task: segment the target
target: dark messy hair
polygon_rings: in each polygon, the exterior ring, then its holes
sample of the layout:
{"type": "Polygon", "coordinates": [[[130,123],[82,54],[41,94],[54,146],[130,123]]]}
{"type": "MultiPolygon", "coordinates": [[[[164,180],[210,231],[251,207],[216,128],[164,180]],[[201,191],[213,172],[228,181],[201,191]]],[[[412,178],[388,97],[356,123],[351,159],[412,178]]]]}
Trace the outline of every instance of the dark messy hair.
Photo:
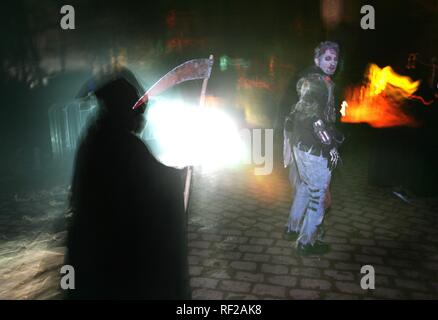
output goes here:
{"type": "Polygon", "coordinates": [[[326,42],[322,42],[315,48],[314,53],[314,58],[317,59],[327,51],[325,50],[334,50],[338,56],[340,51],[339,46],[337,43],[329,41],[324,41],[326,42]]]}

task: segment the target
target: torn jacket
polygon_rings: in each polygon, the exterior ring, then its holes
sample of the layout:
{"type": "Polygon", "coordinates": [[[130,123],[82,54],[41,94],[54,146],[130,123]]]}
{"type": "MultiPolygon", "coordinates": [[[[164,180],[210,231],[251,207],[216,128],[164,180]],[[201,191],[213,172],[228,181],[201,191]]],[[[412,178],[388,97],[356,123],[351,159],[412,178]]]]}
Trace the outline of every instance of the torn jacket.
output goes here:
{"type": "Polygon", "coordinates": [[[336,129],[335,125],[339,111],[335,108],[334,95],[334,84],[330,77],[326,76],[319,68],[315,67],[298,80],[296,87],[299,99],[297,103],[291,107],[291,111],[286,120],[284,134],[284,165],[286,166],[291,163],[292,159],[291,154],[291,146],[299,143],[311,149],[319,155],[322,151],[323,156],[327,157],[331,149],[339,146],[344,139],[343,135],[336,129]],[[319,131],[322,127],[323,132],[319,131]]]}

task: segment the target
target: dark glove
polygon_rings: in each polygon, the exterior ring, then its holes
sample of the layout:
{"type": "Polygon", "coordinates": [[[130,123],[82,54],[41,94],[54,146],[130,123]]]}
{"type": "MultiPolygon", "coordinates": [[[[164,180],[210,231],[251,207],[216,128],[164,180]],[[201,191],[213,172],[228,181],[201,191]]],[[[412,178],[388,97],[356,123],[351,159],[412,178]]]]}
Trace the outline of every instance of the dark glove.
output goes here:
{"type": "Polygon", "coordinates": [[[332,136],[336,146],[338,147],[339,146],[344,142],[345,138],[345,137],[336,127],[332,126],[329,129],[329,131],[331,135],[332,136]]]}

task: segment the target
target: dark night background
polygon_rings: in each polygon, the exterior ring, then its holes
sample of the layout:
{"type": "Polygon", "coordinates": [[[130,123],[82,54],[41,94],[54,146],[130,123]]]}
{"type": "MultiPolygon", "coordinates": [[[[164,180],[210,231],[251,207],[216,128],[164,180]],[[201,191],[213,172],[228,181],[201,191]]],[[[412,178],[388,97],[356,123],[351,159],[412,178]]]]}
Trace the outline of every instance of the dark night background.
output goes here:
{"type": "MultiPolygon", "coordinates": [[[[275,171],[269,176],[255,176],[251,170],[227,171],[209,176],[195,171],[189,218],[190,253],[195,299],[291,298],[306,299],[382,298],[409,299],[436,298],[438,290],[437,220],[438,180],[438,89],[438,0],[292,0],[286,1],[190,0],[186,1],[19,0],[2,2],[0,14],[0,299],[57,299],[59,268],[64,258],[68,199],[74,147],[60,157],[53,152],[50,115],[66,106],[78,105],[77,92],[95,74],[125,65],[136,74],[146,89],[171,69],[187,60],[214,56],[215,60],[207,91],[207,101],[231,114],[242,128],[275,128],[275,171]],[[342,102],[346,88],[362,85],[368,64],[375,63],[380,67],[391,66],[397,73],[422,81],[416,95],[431,103],[426,105],[417,100],[407,100],[398,107],[420,123],[417,127],[402,126],[377,129],[365,123],[339,125],[347,138],[340,152],[345,162],[334,175],[331,189],[334,201],[326,221],[328,241],[334,250],[316,260],[293,256],[292,243],[281,233],[290,207],[290,187],[282,163],[281,100],[288,84],[301,70],[313,64],[313,49],[325,39],[340,43],[341,54],[335,81],[342,102]],[[360,288],[359,264],[376,264],[379,269],[377,290],[368,293],[360,288]],[[375,10],[375,30],[363,30],[360,26],[362,5],[372,5],[375,10]],[[67,4],[75,8],[75,30],[62,30],[60,8],[67,4]],[[255,267],[241,278],[247,265],[255,267]]],[[[201,81],[192,81],[170,89],[168,93],[195,102],[199,97],[201,81]]]]}
{"type": "MultiPolygon", "coordinates": [[[[0,172],[2,188],[26,188],[61,176],[55,173],[57,165],[51,153],[48,111],[53,104],[62,104],[72,100],[83,82],[96,70],[116,61],[133,69],[147,87],[173,67],[186,60],[214,54],[216,58],[208,93],[219,97],[238,115],[247,94],[251,96],[253,121],[252,126],[275,127],[278,104],[287,82],[301,69],[312,63],[313,48],[320,41],[328,39],[340,42],[342,59],[336,81],[341,89],[348,85],[360,83],[367,64],[373,62],[380,66],[391,65],[395,71],[424,81],[419,93],[426,99],[433,99],[433,85],[427,86],[432,71],[430,63],[437,54],[438,8],[436,1],[334,1],[342,5],[343,10],[337,24],[327,25],[321,15],[322,1],[74,1],[67,3],[74,6],[76,17],[76,30],[61,30],[59,23],[62,16],[59,11],[64,1],[16,1],[3,4],[1,12],[1,96],[0,137],[1,159],[0,172]],[[360,26],[360,7],[366,4],[374,5],[376,15],[376,30],[362,30],[360,26]],[[243,75],[246,80],[259,80],[269,85],[269,90],[255,87],[244,92],[238,88],[237,79],[243,75]],[[409,53],[418,53],[421,61],[414,72],[405,68],[409,53]],[[219,70],[219,58],[225,56],[242,61],[224,71],[219,70]]],[[[423,127],[415,132],[434,127],[437,104],[426,107],[418,103],[412,109],[413,114],[423,123],[423,127]]],[[[427,131],[427,139],[436,134],[433,130],[427,131]]],[[[351,127],[368,129],[367,125],[355,125],[351,127]]],[[[403,140],[402,136],[395,132],[394,139],[403,140]]],[[[68,178],[68,168],[62,170],[68,178]]]]}

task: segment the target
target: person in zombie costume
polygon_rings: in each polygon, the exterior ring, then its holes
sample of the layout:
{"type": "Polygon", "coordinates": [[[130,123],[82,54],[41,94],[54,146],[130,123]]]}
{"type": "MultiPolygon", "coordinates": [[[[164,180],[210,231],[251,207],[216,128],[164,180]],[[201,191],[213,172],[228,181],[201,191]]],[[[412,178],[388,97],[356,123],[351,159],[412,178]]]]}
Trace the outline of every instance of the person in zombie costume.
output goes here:
{"type": "Polygon", "coordinates": [[[291,182],[294,186],[295,192],[294,200],[291,208],[286,230],[289,236],[296,236],[296,246],[299,253],[323,253],[328,251],[328,246],[322,242],[321,226],[323,221],[325,208],[330,197],[328,192],[332,171],[336,166],[339,160],[338,147],[344,139],[334,126],[338,116],[334,100],[334,85],[332,77],[337,68],[339,53],[339,46],[335,43],[327,41],[320,44],[315,50],[314,60],[315,65],[304,72],[298,81],[296,86],[299,98],[297,103],[293,105],[284,125],[284,165],[290,167],[289,174],[291,182]]]}
{"type": "Polygon", "coordinates": [[[74,267],[75,275],[75,290],[67,290],[67,298],[72,299],[191,299],[188,270],[186,222],[183,198],[183,186],[181,172],[158,162],[138,135],[143,129],[145,104],[135,110],[131,109],[140,96],[141,87],[129,71],[123,70],[114,74],[97,86],[93,91],[99,102],[97,113],[88,126],[79,145],[76,156],[71,189],[70,206],[72,214],[68,232],[66,263],[74,267]]]}

